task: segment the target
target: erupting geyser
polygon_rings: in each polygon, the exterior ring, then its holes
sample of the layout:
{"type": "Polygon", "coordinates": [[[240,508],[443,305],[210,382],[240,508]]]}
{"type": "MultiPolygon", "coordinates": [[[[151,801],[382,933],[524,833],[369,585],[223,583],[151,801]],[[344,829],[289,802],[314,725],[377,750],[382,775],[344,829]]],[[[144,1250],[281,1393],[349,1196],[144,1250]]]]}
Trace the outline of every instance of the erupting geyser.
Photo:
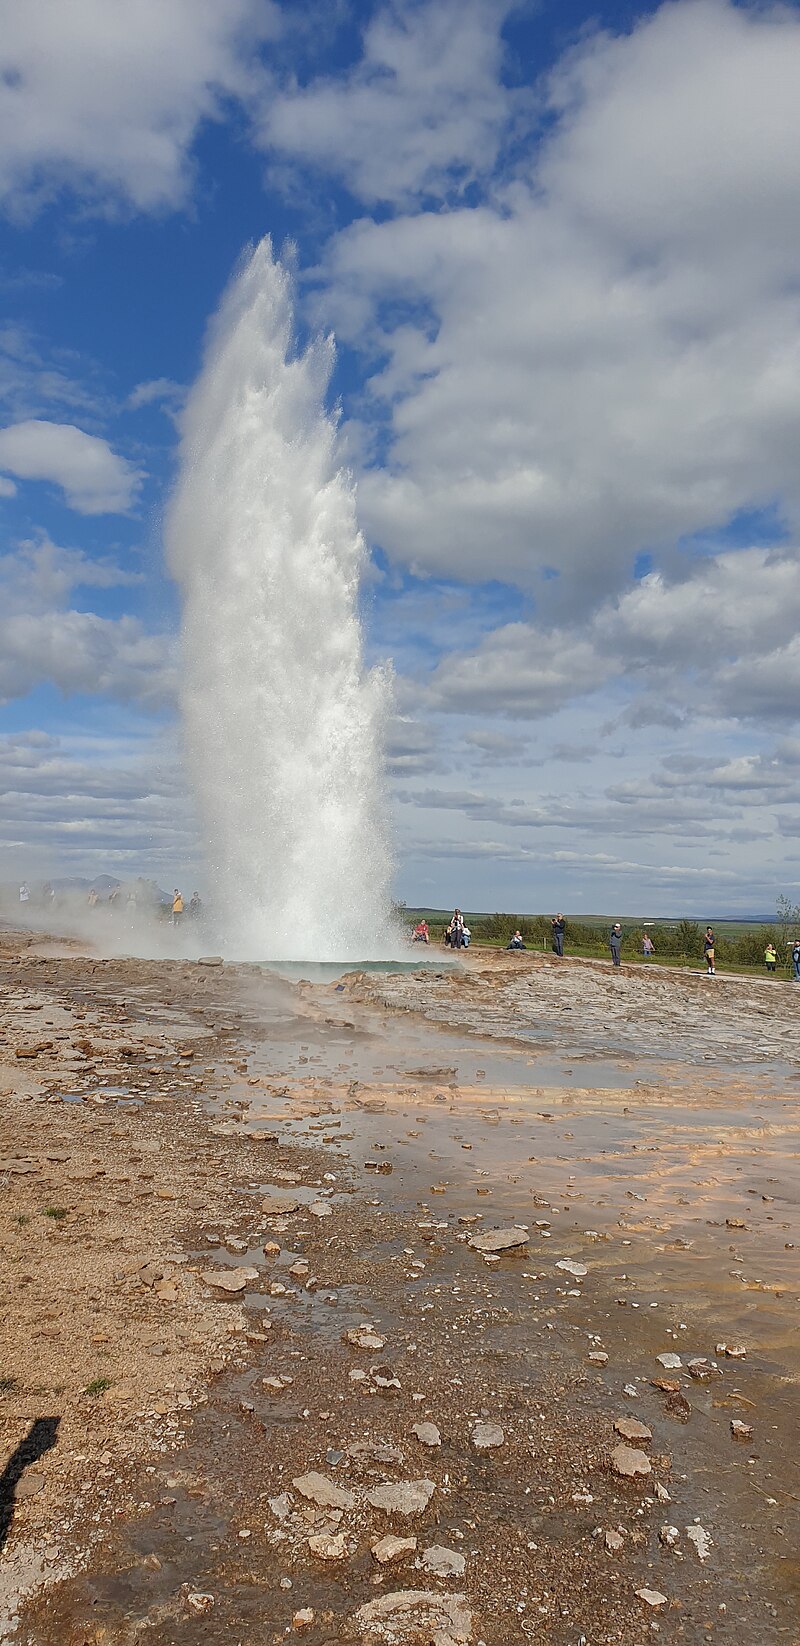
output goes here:
{"type": "Polygon", "coordinates": [[[398,949],[389,918],[390,857],[384,818],[382,736],[388,685],[382,672],[364,673],[358,605],[359,580],[367,552],[357,525],[354,483],[336,457],[336,422],[324,409],[334,354],[332,339],[317,340],[302,354],[294,350],[291,279],[264,239],[230,285],[211,328],[204,367],[190,394],[183,419],[181,467],[167,522],[168,557],[182,592],[182,706],[188,754],[204,832],[213,916],[230,952],[242,958],[355,961],[389,956],[398,949]]]}

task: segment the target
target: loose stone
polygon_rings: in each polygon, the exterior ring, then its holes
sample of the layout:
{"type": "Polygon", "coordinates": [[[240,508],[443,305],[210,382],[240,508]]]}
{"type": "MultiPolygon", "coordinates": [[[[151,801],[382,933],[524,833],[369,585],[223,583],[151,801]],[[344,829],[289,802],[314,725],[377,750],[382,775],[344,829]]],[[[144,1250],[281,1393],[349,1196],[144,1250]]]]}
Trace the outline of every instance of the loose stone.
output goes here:
{"type": "Polygon", "coordinates": [[[431,1448],[437,1448],[441,1446],[441,1436],[437,1426],[430,1422],[424,1422],[412,1426],[412,1432],[421,1445],[431,1448]]]}
{"type": "Polygon", "coordinates": [[[402,1538],[388,1535],[372,1545],[371,1552],[380,1565],[391,1564],[402,1559],[408,1555],[415,1553],[417,1548],[417,1541],[416,1537],[402,1538]]]}
{"type": "Polygon", "coordinates": [[[366,1495],[367,1502],[373,1507],[390,1515],[396,1514],[402,1517],[417,1517],[426,1509],[435,1491],[435,1482],[424,1478],[419,1480],[396,1483],[386,1483],[369,1490],[366,1495]]]}
{"type": "Polygon", "coordinates": [[[622,1444],[615,1447],[611,1455],[611,1462],[614,1472],[622,1477],[650,1476],[652,1467],[649,1459],[644,1452],[636,1448],[622,1444]]]}
{"type": "Polygon", "coordinates": [[[493,1423],[479,1422],[474,1425],[471,1434],[472,1445],[479,1451],[491,1450],[503,1446],[505,1439],[505,1433],[501,1426],[493,1423]]]}
{"type": "Polygon", "coordinates": [[[641,1441],[646,1442],[652,1440],[652,1433],[648,1427],[634,1418],[624,1417],[615,1421],[614,1426],[615,1431],[627,1441],[641,1441]]]}
{"type": "Polygon", "coordinates": [[[434,1545],[424,1552],[421,1563],[424,1569],[431,1574],[441,1577],[458,1577],[463,1575],[466,1567],[466,1561],[463,1555],[444,1546],[434,1545]]]}
{"type": "Polygon", "coordinates": [[[329,1480],[323,1475],[314,1470],[292,1479],[293,1488],[302,1496],[323,1508],[351,1509],[356,1502],[352,1493],[329,1480]]]}

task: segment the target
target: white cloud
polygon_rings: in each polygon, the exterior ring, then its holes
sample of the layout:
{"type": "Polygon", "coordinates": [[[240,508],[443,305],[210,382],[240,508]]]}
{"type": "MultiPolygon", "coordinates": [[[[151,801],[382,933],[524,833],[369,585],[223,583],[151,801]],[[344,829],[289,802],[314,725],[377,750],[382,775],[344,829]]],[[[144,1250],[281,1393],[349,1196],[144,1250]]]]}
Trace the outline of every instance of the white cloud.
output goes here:
{"type": "Polygon", "coordinates": [[[472,759],[477,755],[482,767],[500,765],[504,766],[517,764],[525,757],[527,746],[524,739],[517,734],[512,736],[498,731],[479,727],[467,731],[464,736],[464,742],[472,759]]]}
{"type": "Polygon", "coordinates": [[[0,430],[0,467],[19,478],[48,481],[62,487],[68,506],[85,515],[127,512],[144,476],[114,451],[105,440],[89,434],[72,424],[56,423],[39,419],[29,419],[0,430]]]}
{"type": "Polygon", "coordinates": [[[105,205],[120,199],[145,212],[178,206],[185,200],[190,179],[189,150],[201,122],[221,117],[226,97],[247,97],[254,88],[257,67],[252,45],[278,28],[278,14],[268,0],[93,0],[0,0],[0,195],[19,210],[67,186],[105,205]]]}
{"type": "Polygon", "coordinates": [[[430,725],[400,714],[395,714],[388,725],[385,747],[387,770],[392,777],[420,776],[440,769],[441,757],[437,754],[435,733],[430,725]]]}
{"type": "Polygon", "coordinates": [[[491,174],[515,99],[500,84],[502,49],[500,30],[512,0],[417,0],[401,5],[393,2],[378,9],[365,29],[362,60],[345,76],[316,79],[305,87],[293,86],[271,95],[264,112],[261,139],[272,151],[339,176],[354,195],[369,203],[388,201],[405,204],[417,196],[445,197],[477,177],[491,174]]]}
{"type": "Polygon", "coordinates": [[[800,626],[800,552],[784,546],[776,549],[751,548],[704,558],[681,579],[669,579],[660,573],[651,573],[624,594],[618,603],[597,613],[596,632],[612,648],[622,645],[628,652],[635,646],[638,657],[679,666],[707,667],[716,660],[768,654],[793,637],[800,626]]]}
{"type": "Polygon", "coordinates": [[[185,388],[166,376],[138,383],[128,397],[127,404],[130,409],[135,410],[153,404],[158,404],[168,411],[176,409],[183,401],[185,394],[185,388]]]}
{"type": "Polygon", "coordinates": [[[758,548],[726,552],[694,563],[677,579],[652,572],[616,600],[603,602],[587,622],[548,628],[532,623],[505,624],[484,637],[476,647],[444,659],[430,675],[426,701],[438,710],[465,713],[496,713],[530,720],[547,716],[566,703],[617,681],[644,692],[644,712],[639,698],[624,715],[625,724],[681,724],[689,708],[702,709],[721,718],[792,719],[800,718],[800,555],[786,545],[777,550],[758,548]]]}
{"type": "Polygon", "coordinates": [[[352,451],[368,453],[360,485],[360,511],[370,535],[395,558],[425,573],[469,578],[504,577],[534,591],[550,612],[584,610],[624,584],[638,551],[664,549],[683,535],[717,528],[741,510],[775,503],[799,519],[800,317],[796,277],[800,248],[800,17],[793,9],[746,9],[723,0],[680,0],[647,17],[629,36],[589,38],[543,89],[553,108],[552,132],[517,177],[476,207],[356,224],[335,238],[320,270],[317,312],[375,361],[366,415],[352,431],[352,451]],[[385,435],[369,467],[371,415],[385,418],[385,435]]]}
{"type": "Polygon", "coordinates": [[[119,876],[176,871],[196,849],[184,783],[174,747],[159,736],[143,736],[136,725],[115,735],[51,736],[35,729],[0,738],[0,881],[18,875],[93,874],[109,868],[119,876]]]}
{"type": "Polygon", "coordinates": [[[110,618],[68,607],[67,601],[77,587],[110,588],[138,581],[109,562],[92,560],[80,551],[61,549],[45,538],[21,545],[16,553],[0,557],[0,701],[21,698],[36,686],[47,681],[67,696],[74,693],[99,694],[157,710],[174,701],[175,671],[172,637],[147,632],[135,617],[110,618]]]}
{"type": "Polygon", "coordinates": [[[507,624],[491,632],[475,650],[446,657],[431,675],[429,699],[434,707],[458,712],[499,713],[528,719],[548,715],[573,697],[584,695],[607,681],[614,668],[591,641],[573,632],[555,630],[548,633],[524,623],[507,624]]]}

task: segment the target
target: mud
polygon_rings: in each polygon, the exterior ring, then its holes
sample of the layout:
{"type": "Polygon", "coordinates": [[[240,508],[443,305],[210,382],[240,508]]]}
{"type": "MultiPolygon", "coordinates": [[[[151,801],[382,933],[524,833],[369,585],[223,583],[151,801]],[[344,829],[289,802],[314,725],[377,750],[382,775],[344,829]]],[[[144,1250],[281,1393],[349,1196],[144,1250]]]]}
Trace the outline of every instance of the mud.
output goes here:
{"type": "Polygon", "coordinates": [[[756,1645],[800,1640],[796,1453],[798,1356],[798,1044],[792,988],[752,982],[709,999],[704,980],[652,974],[607,978],[596,968],[471,955],[464,971],[293,983],[254,968],[88,959],[7,933],[0,949],[4,1313],[0,1431],[12,1468],[0,1569],[0,1637],[23,1646],[276,1641],[547,1642],[742,1641],[756,1645]],[[425,1479],[435,1488],[419,1517],[388,1516],[368,1500],[374,1486],[425,1479]],[[525,1225],[528,1241],[494,1261],[468,1246],[479,1230],[525,1225]],[[343,1494],[340,1507],[320,1507],[292,1483],[315,1470],[343,1494]],[[621,1442],[643,1450],[647,1474],[620,1476],[612,1460],[621,1442]],[[389,1533],[418,1544],[383,1567],[371,1549],[389,1533]],[[248,1271],[242,1293],[227,1295],[203,1277],[248,1271]],[[477,1422],[500,1426],[502,1444],[481,1452],[472,1435],[477,1422]],[[426,1447],[412,1430],[434,1423],[442,1445],[426,1447]],[[451,1550],[447,1577],[426,1550],[451,1550]],[[651,1438],[624,1440],[632,1418],[651,1438]],[[394,1593],[428,1595],[394,1609],[394,1593]]]}

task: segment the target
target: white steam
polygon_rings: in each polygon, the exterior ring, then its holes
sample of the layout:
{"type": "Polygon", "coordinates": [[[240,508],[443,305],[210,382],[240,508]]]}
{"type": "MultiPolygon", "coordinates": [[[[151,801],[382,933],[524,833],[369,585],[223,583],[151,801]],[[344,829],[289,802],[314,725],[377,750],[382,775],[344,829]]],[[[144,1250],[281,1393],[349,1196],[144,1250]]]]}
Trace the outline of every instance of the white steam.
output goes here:
{"type": "Polygon", "coordinates": [[[166,526],[169,565],[182,591],[182,705],[188,753],[205,840],[212,917],[229,953],[241,958],[358,961],[398,952],[389,917],[390,856],[384,817],[382,735],[388,685],[382,672],[364,673],[358,596],[366,549],[357,525],[354,483],[336,459],[336,423],[324,407],[334,357],[333,340],[317,340],[302,354],[294,350],[291,278],[264,239],[236,275],[212,324],[203,371],[191,391],[183,418],[181,467],[166,526]]]}

